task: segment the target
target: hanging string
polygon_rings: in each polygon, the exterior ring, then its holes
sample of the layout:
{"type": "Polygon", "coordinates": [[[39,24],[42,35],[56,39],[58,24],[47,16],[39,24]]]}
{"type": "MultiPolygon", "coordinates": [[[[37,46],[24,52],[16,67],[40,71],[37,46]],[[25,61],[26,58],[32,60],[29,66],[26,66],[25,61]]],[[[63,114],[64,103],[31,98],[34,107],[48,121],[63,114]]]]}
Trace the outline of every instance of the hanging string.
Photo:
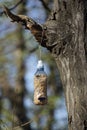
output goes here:
{"type": "Polygon", "coordinates": [[[41,60],[42,59],[41,54],[41,46],[39,44],[39,59],[41,60]]]}
{"type": "Polygon", "coordinates": [[[39,46],[39,57],[41,61],[42,58],[41,47],[41,45],[43,41],[43,31],[42,29],[41,41],[40,45],[39,46]]]}

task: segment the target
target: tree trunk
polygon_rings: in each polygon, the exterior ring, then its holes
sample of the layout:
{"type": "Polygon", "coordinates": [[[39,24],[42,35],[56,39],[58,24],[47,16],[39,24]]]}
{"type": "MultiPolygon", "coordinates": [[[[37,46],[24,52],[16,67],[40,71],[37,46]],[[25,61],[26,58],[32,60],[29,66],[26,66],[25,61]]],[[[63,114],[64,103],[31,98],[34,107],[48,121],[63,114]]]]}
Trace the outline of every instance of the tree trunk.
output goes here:
{"type": "Polygon", "coordinates": [[[55,0],[53,10],[49,18],[45,24],[47,31],[46,29],[46,34],[48,41],[46,44],[47,48],[50,50],[54,57],[56,61],[60,74],[63,85],[66,101],[67,110],[68,112],[69,130],[87,130],[87,98],[86,100],[87,92],[87,73],[86,48],[86,28],[85,10],[86,12],[85,6],[86,4],[84,0],[64,0],[58,1],[60,0],[55,0]]]}

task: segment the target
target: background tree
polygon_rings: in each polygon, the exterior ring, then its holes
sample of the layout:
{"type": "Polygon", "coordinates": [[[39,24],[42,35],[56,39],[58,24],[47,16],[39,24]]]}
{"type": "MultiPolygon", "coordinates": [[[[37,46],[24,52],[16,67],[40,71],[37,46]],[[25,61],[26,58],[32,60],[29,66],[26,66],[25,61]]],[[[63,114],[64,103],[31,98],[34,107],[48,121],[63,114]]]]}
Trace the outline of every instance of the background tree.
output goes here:
{"type": "MultiPolygon", "coordinates": [[[[3,13],[3,10],[1,6],[0,10],[1,14],[0,21],[1,28],[0,29],[0,100],[0,126],[1,130],[15,129],[22,130],[22,129],[31,130],[52,130],[66,130],[67,128],[67,121],[66,114],[63,109],[64,105],[64,97],[61,86],[61,82],[59,78],[59,74],[55,63],[54,60],[47,50],[43,48],[41,48],[42,53],[43,51],[42,59],[44,60],[45,66],[46,71],[49,77],[48,84],[48,95],[49,97],[47,106],[37,106],[33,104],[33,79],[36,68],[37,62],[39,58],[39,49],[38,44],[33,37],[29,31],[25,31],[22,27],[21,25],[11,23],[3,13]]],[[[49,13],[52,6],[52,1],[48,0],[47,1],[31,0],[33,1],[27,0],[26,2],[22,0],[18,1],[6,1],[4,0],[0,2],[0,3],[5,5],[11,9],[9,10],[14,10],[15,13],[28,15],[32,16],[35,20],[40,22],[43,23],[46,19],[47,18],[49,13]],[[41,17],[41,19],[37,19],[41,17]],[[42,13],[37,13],[40,12],[42,13]]]]}

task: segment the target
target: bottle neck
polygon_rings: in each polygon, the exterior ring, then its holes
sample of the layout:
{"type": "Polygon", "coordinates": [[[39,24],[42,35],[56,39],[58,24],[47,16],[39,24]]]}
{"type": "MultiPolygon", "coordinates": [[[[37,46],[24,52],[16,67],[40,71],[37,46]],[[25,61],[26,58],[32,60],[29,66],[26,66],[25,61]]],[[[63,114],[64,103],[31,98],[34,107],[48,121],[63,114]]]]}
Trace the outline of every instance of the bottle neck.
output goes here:
{"type": "Polygon", "coordinates": [[[37,71],[44,71],[44,67],[39,67],[41,68],[37,68],[37,71]]]}

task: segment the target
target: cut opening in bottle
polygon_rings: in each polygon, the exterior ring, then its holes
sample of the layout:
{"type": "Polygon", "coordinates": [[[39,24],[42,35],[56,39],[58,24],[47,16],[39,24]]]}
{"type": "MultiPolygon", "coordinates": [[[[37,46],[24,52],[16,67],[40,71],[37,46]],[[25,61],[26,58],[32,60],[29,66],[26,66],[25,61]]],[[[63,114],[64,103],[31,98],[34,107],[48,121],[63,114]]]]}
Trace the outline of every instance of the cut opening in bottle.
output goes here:
{"type": "Polygon", "coordinates": [[[41,101],[41,102],[46,100],[46,97],[40,97],[37,99],[41,101]]]}

